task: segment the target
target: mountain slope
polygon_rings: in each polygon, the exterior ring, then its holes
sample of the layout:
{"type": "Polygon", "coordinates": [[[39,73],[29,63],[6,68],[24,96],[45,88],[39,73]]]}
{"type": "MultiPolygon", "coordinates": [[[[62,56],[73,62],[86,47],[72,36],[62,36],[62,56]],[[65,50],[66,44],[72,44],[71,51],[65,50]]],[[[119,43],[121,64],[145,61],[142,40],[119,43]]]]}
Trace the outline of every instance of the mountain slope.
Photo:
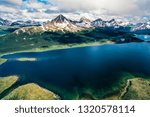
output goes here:
{"type": "Polygon", "coordinates": [[[18,78],[17,76],[8,76],[10,77],[5,77],[1,78],[0,76],[0,94],[4,91],[10,87],[15,83],[17,82],[18,78]]]}
{"type": "Polygon", "coordinates": [[[39,85],[32,83],[30,83],[25,85],[19,86],[19,87],[15,89],[3,98],[3,100],[55,100],[60,98],[52,92],[39,86],[39,85]]]}
{"type": "Polygon", "coordinates": [[[150,22],[145,22],[147,23],[139,23],[133,26],[131,30],[133,32],[138,33],[142,33],[145,34],[143,33],[150,34],[150,22]]]}
{"type": "Polygon", "coordinates": [[[72,23],[72,22],[62,15],[60,15],[58,16],[50,22],[47,23],[43,25],[43,29],[47,31],[64,31],[75,32],[83,30],[85,28],[76,25],[72,23]]]}

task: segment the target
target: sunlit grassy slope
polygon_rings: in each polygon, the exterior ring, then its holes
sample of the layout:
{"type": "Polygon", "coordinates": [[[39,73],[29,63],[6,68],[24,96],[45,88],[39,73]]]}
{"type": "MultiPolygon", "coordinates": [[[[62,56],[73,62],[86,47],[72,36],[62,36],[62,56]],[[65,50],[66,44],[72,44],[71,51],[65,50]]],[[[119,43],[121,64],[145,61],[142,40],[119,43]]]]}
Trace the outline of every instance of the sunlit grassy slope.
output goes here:
{"type": "Polygon", "coordinates": [[[150,80],[146,80],[141,78],[134,78],[136,79],[132,79],[127,82],[129,82],[128,86],[126,90],[127,90],[125,94],[121,97],[121,99],[132,100],[136,100],[134,99],[139,100],[150,100],[150,80]]]}
{"type": "Polygon", "coordinates": [[[126,80],[128,79],[124,80],[127,82],[124,82],[117,93],[115,93],[104,98],[104,99],[109,100],[150,100],[150,80],[145,79],[141,78],[133,77],[135,78],[130,79],[126,80]]]}
{"type": "MultiPolygon", "coordinates": [[[[121,74],[124,76],[119,76],[124,79],[118,88],[118,91],[115,92],[106,96],[102,99],[113,100],[149,100],[150,98],[150,80],[137,77],[128,73],[127,72],[125,77],[125,74],[121,74]]],[[[29,84],[22,85],[8,93],[9,94],[4,95],[2,99],[7,100],[53,100],[60,99],[59,96],[58,96],[52,92],[39,86],[39,85],[33,83],[29,83],[29,84]]],[[[11,87],[18,79],[18,77],[16,76],[9,76],[11,77],[0,78],[0,94],[4,91],[11,87]]],[[[92,95],[87,96],[84,95],[81,99],[95,99],[90,96],[92,95]]]]}
{"type": "Polygon", "coordinates": [[[48,90],[41,87],[36,84],[32,83],[24,85],[17,87],[19,88],[14,89],[14,90],[2,99],[7,100],[52,100],[59,99],[59,97],[53,93],[49,91],[48,90]]]}
{"type": "Polygon", "coordinates": [[[6,62],[8,60],[1,58],[0,59],[0,65],[6,62]]]}
{"type": "Polygon", "coordinates": [[[17,34],[13,33],[8,34],[4,36],[0,37],[0,44],[1,42],[0,50],[0,54],[11,53],[11,52],[22,51],[28,51],[38,49],[51,49],[57,49],[80,46],[89,45],[93,44],[94,43],[99,44],[108,42],[117,42],[118,39],[122,38],[126,38],[128,43],[129,42],[136,41],[132,39],[132,35],[115,31],[108,31],[101,29],[94,29],[92,30],[86,30],[74,33],[66,32],[49,32],[37,33],[29,34],[26,32],[17,34]]]}
{"type": "Polygon", "coordinates": [[[12,86],[18,79],[18,77],[16,76],[8,76],[10,77],[0,78],[0,93],[1,93],[5,90],[12,86]]]}

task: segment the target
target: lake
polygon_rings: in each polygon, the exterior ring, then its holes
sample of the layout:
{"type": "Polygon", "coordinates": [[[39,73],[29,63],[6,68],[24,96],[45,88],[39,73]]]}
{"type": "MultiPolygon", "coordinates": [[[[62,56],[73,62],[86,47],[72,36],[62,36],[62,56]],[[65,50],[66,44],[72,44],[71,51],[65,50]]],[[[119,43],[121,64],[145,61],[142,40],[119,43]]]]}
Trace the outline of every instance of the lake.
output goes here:
{"type": "Polygon", "coordinates": [[[148,42],[150,41],[150,35],[137,35],[133,36],[143,41],[148,42]]]}
{"type": "Polygon", "coordinates": [[[8,76],[12,75],[16,75],[20,76],[20,82],[26,83],[30,82],[37,83],[41,86],[50,90],[59,95],[63,99],[75,99],[83,94],[89,94],[97,99],[101,98],[106,92],[110,92],[114,86],[117,86],[120,80],[117,76],[119,72],[140,73],[138,74],[150,75],[150,44],[146,42],[140,43],[115,44],[106,44],[98,46],[93,46],[77,48],[65,49],[52,51],[40,52],[28,52],[13,54],[6,55],[2,57],[9,60],[0,66],[0,77],[8,76]],[[17,58],[36,58],[38,61],[18,61],[17,58]]]}

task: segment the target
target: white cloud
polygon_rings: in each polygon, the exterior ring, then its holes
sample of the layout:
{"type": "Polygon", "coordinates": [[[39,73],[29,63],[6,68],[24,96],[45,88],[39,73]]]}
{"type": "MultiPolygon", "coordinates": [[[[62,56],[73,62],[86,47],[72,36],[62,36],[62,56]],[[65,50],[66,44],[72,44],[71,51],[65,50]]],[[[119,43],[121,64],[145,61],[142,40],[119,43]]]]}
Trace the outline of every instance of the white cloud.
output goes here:
{"type": "Polygon", "coordinates": [[[40,2],[37,2],[37,0],[30,0],[24,4],[26,7],[31,8],[40,9],[44,7],[45,5],[46,7],[46,5],[40,2]]]}
{"type": "Polygon", "coordinates": [[[22,2],[22,0],[1,0],[0,3],[0,17],[4,18],[15,19],[51,19],[58,15],[59,14],[63,14],[67,17],[74,19],[77,19],[81,17],[81,16],[85,16],[91,18],[103,17],[108,16],[112,19],[112,16],[129,16],[127,15],[134,16],[150,16],[150,0],[47,0],[47,3],[38,2],[37,0],[29,0],[25,2],[22,2]]]}
{"type": "Polygon", "coordinates": [[[21,5],[22,4],[22,0],[1,0],[1,2],[0,0],[1,4],[10,5],[21,5]]]}
{"type": "Polygon", "coordinates": [[[11,13],[17,13],[18,11],[18,10],[12,7],[8,7],[3,5],[0,5],[0,12],[11,13]]]}
{"type": "Polygon", "coordinates": [[[143,12],[143,15],[147,14],[147,12],[150,12],[150,7],[149,9],[150,4],[150,0],[54,0],[55,4],[62,10],[69,11],[75,11],[90,12],[94,12],[100,14],[110,14],[127,15],[137,15],[139,13],[141,15],[143,12]],[[144,8],[147,7],[147,9],[143,9],[142,13],[141,12],[141,8],[144,8]]]}

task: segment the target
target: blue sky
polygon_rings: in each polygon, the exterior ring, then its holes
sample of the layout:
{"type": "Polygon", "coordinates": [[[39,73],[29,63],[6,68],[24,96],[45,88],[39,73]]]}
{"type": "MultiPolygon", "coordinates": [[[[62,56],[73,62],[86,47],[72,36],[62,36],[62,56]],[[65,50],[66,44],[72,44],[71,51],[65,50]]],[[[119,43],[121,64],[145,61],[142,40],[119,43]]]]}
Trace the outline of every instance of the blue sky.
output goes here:
{"type": "Polygon", "coordinates": [[[0,0],[0,17],[4,18],[15,19],[49,19],[53,18],[57,15],[59,14],[63,14],[69,17],[74,19],[75,18],[83,16],[92,17],[100,17],[104,16],[109,17],[115,16],[119,17],[130,16],[137,17],[146,16],[150,16],[150,0],[0,0]]]}

